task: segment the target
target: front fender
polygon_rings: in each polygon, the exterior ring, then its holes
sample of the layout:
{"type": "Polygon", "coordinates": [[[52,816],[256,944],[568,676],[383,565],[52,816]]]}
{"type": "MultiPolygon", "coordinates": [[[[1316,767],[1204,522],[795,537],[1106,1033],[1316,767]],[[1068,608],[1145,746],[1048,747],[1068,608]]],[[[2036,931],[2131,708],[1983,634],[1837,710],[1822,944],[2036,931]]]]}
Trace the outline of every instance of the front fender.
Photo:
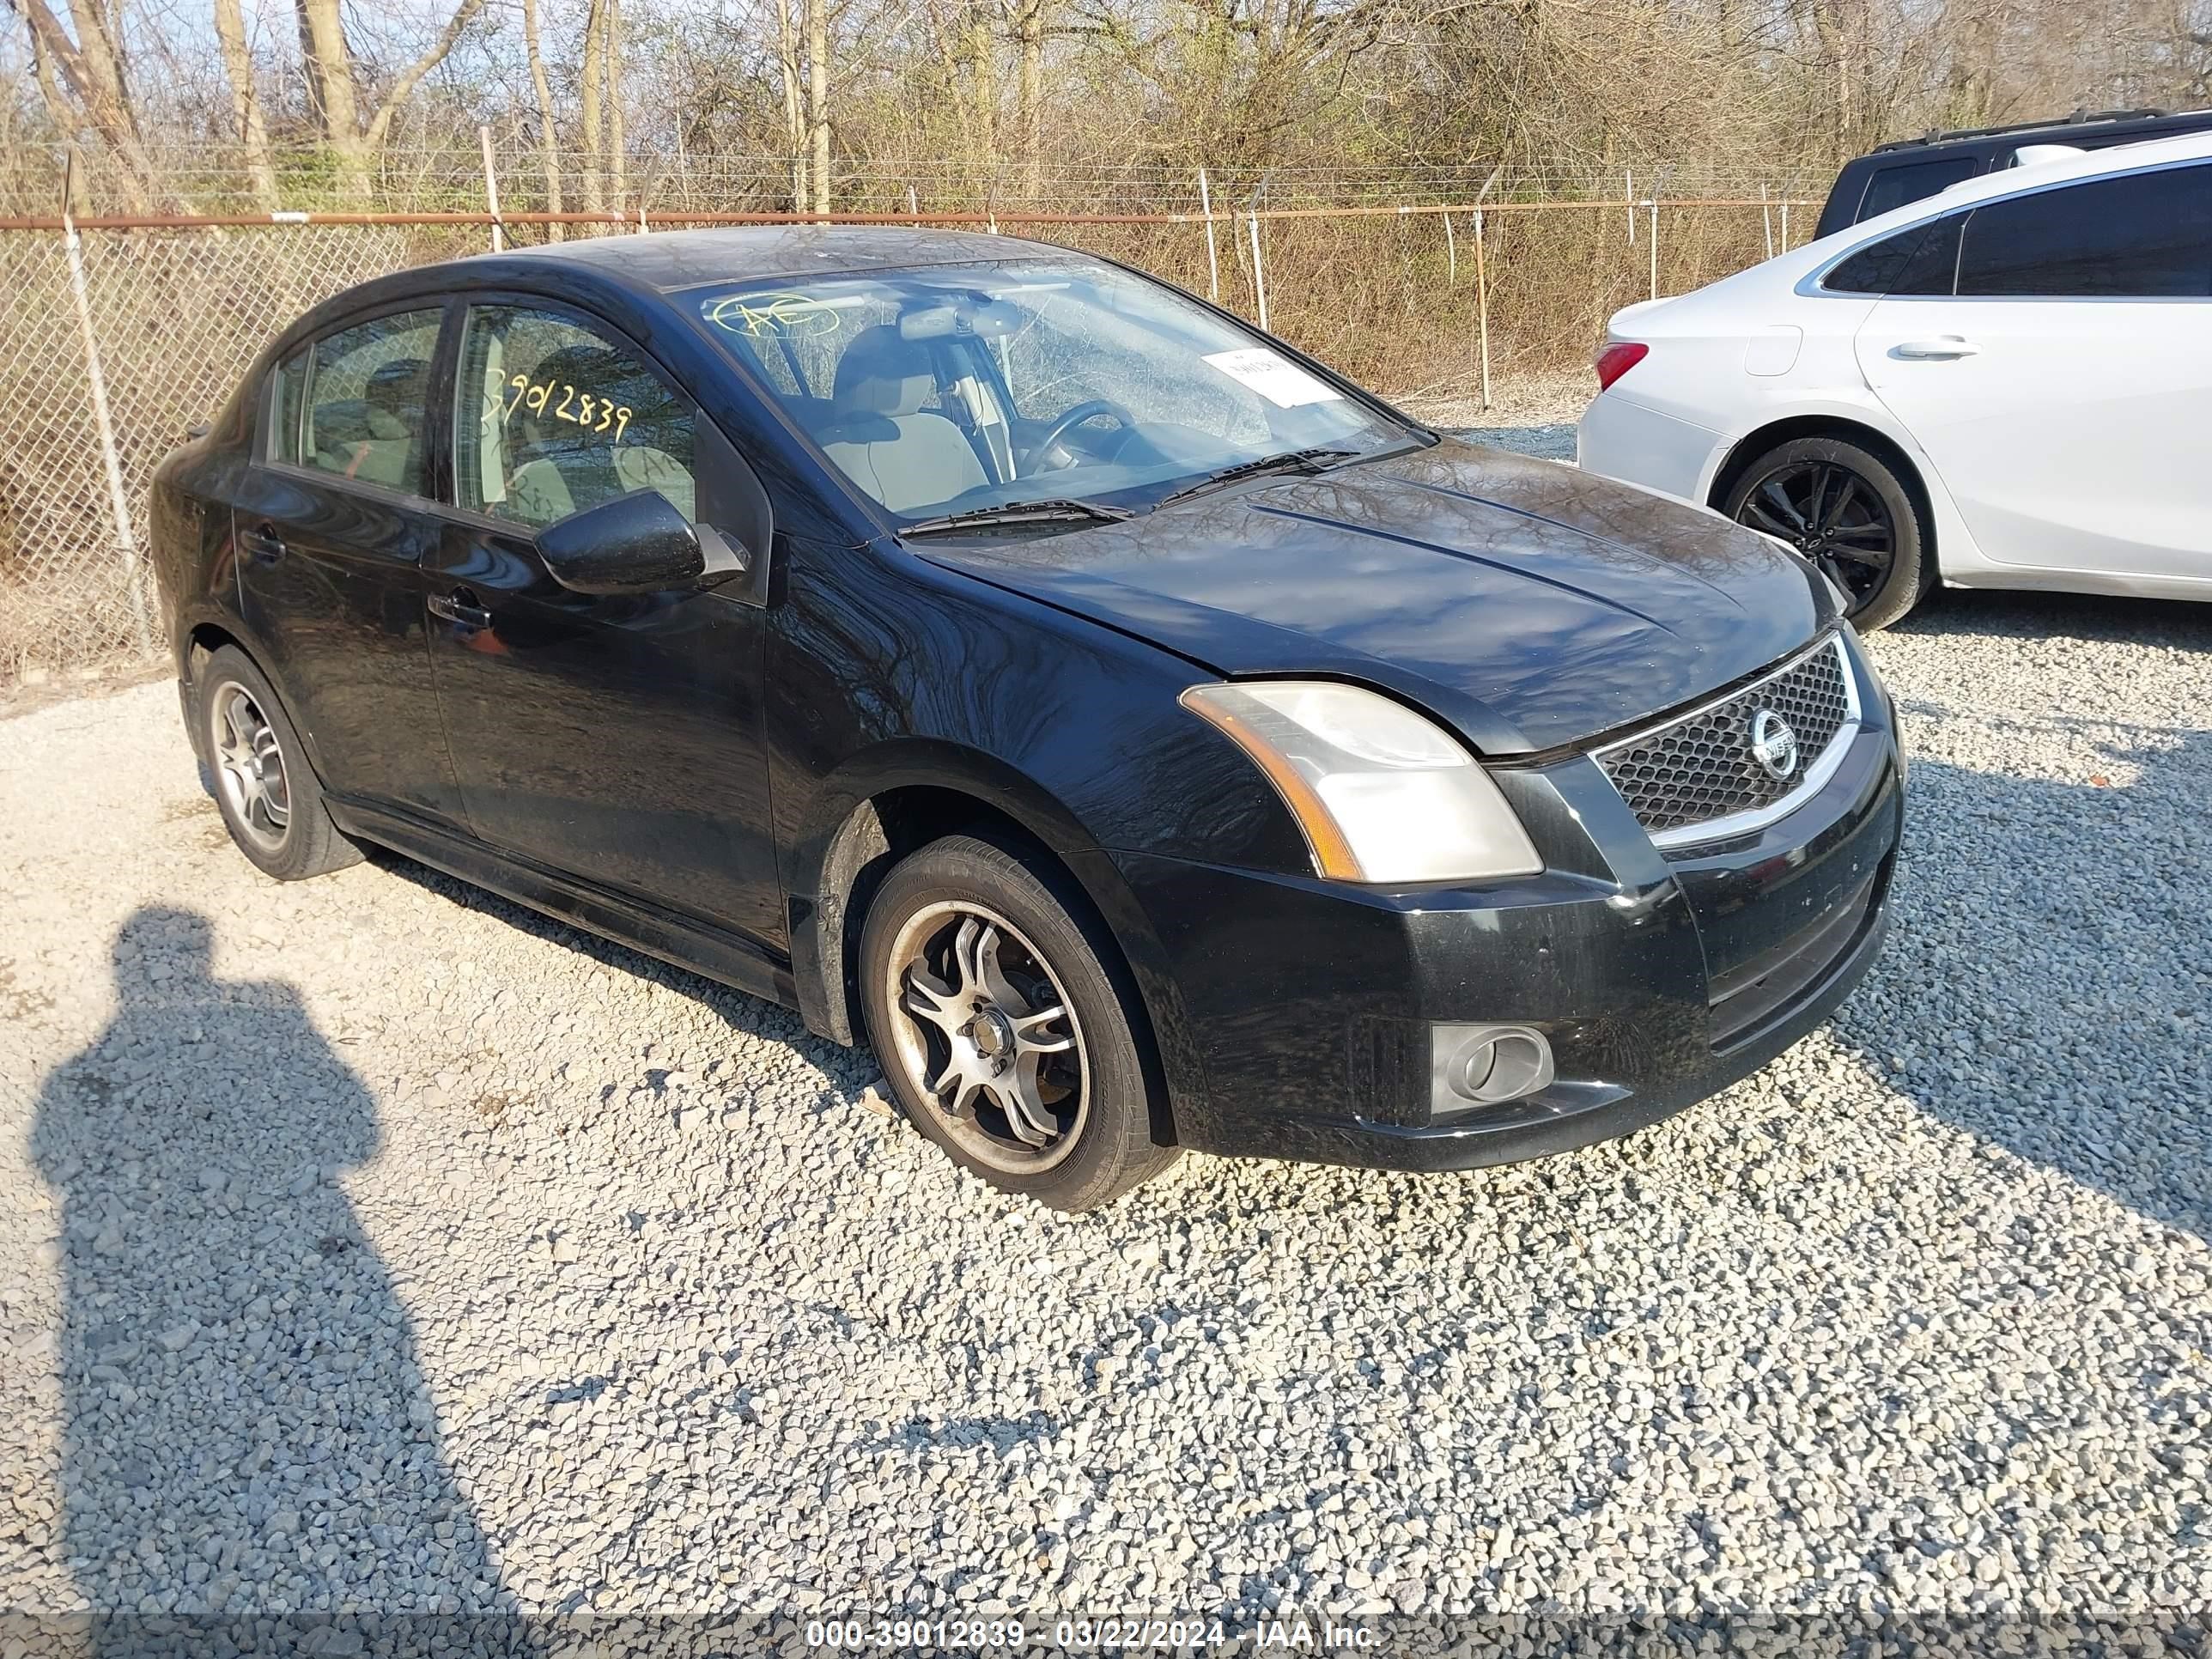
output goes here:
{"type": "Polygon", "coordinates": [[[860,1040],[851,1016],[856,894],[865,896],[864,875],[890,852],[890,840],[876,807],[899,791],[916,787],[963,796],[974,803],[978,817],[1009,822],[1053,854],[1076,883],[1113,936],[1146,1012],[1176,1122],[1205,1121],[1207,1092],[1187,1008],[1152,922],[1115,861],[1080,821],[1039,781],[993,755],[940,739],[915,738],[879,744],[850,760],[822,785],[808,830],[791,851],[791,868],[799,882],[787,893],[787,924],[793,974],[803,1019],[815,1033],[849,1045],[860,1040]]]}
{"type": "Polygon", "coordinates": [[[1304,839],[1267,781],[1225,736],[1177,704],[1182,690],[1213,676],[1149,642],[884,546],[793,548],[784,602],[774,610],[765,668],[769,764],[793,976],[809,1029],[841,1042],[855,1041],[847,955],[870,875],[894,844],[876,810],[903,790],[933,790],[927,830],[959,820],[963,797],[981,816],[1013,825],[1064,866],[1115,937],[1150,1018],[1178,1122],[1205,1091],[1177,993],[1152,922],[1109,856],[1127,849],[1262,869],[1308,867],[1304,839]]]}
{"type": "Polygon", "coordinates": [[[819,891],[823,870],[836,840],[864,803],[895,790],[911,787],[947,788],[974,798],[980,805],[1012,819],[1063,859],[1097,845],[1081,824],[1040,782],[1012,764],[976,747],[945,738],[915,735],[887,739],[852,756],[820,781],[787,854],[787,884],[796,891],[819,891]]]}

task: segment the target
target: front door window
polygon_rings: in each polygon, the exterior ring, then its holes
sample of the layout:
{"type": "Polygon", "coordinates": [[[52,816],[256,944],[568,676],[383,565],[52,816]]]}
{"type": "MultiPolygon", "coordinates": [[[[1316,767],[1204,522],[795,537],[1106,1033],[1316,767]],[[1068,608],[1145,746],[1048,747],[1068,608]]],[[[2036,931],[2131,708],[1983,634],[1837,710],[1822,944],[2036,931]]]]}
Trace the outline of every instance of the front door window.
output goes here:
{"type": "Polygon", "coordinates": [[[458,505],[534,530],[637,490],[657,489],[690,520],[697,514],[694,465],[695,416],[690,404],[629,350],[560,312],[517,306],[471,307],[464,331],[456,396],[456,485],[458,505]]]}

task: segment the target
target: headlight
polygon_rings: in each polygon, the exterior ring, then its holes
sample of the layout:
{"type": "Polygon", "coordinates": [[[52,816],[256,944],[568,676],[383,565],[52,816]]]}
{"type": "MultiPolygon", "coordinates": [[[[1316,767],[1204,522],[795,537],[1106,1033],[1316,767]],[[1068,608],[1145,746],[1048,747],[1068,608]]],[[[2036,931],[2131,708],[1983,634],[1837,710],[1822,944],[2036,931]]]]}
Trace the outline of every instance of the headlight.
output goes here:
{"type": "Polygon", "coordinates": [[[1247,753],[1279,793],[1305,836],[1318,873],[1330,878],[1386,885],[1485,879],[1537,874],[1544,866],[1518,819],[1486,771],[1455,739],[1428,720],[1388,697],[1358,687],[1328,682],[1279,681],[1199,685],[1182,694],[1182,704],[1220,729],[1247,753]]]}

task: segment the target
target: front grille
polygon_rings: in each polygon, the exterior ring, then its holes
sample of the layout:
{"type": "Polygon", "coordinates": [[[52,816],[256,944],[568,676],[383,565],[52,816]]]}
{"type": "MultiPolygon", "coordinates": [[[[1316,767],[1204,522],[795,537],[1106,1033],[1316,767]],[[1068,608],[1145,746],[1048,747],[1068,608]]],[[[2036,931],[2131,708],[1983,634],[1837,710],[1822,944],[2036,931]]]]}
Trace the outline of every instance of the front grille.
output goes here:
{"type": "Polygon", "coordinates": [[[1774,807],[1803,787],[1832,744],[1848,736],[1856,704],[1839,635],[1831,638],[1778,672],[1724,698],[1596,752],[1595,757],[1648,831],[1677,841],[1701,826],[1774,807]],[[1796,739],[1796,764],[1777,778],[1755,756],[1752,728],[1762,711],[1770,711],[1786,723],[1796,739]]]}

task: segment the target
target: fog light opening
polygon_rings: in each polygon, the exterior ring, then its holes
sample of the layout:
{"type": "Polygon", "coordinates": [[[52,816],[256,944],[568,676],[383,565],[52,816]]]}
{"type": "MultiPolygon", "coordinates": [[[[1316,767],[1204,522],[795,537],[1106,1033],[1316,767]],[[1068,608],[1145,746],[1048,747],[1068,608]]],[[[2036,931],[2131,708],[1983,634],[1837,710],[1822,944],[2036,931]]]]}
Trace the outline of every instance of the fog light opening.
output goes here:
{"type": "Polygon", "coordinates": [[[1534,1028],[1511,1025],[1439,1026],[1435,1031],[1436,1075],[1433,1109],[1439,1111],[1463,1110],[1467,1105],[1498,1105],[1538,1093],[1555,1080],[1554,1060],[1547,1037],[1534,1028]]]}

